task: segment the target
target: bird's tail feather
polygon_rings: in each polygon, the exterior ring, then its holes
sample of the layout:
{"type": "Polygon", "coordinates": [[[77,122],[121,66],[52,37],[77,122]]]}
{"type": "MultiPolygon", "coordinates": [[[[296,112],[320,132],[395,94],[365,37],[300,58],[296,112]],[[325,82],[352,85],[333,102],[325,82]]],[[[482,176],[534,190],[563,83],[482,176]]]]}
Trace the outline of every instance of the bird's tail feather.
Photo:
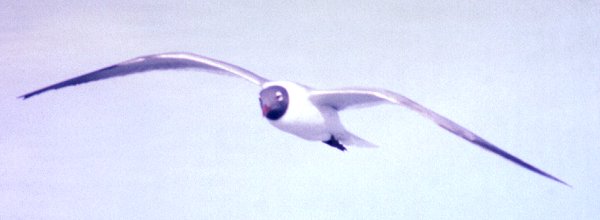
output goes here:
{"type": "Polygon", "coordinates": [[[342,144],[347,145],[359,147],[370,147],[370,148],[374,147],[378,147],[378,146],[353,134],[349,132],[344,133],[346,134],[340,135],[339,140],[342,144]]]}

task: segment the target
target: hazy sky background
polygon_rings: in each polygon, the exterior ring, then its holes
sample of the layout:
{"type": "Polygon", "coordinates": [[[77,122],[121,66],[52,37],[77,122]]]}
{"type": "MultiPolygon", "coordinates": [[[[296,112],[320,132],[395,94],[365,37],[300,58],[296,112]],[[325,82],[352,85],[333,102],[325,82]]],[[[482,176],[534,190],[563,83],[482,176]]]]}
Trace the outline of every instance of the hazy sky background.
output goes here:
{"type": "Polygon", "coordinates": [[[507,1],[485,2],[393,1],[386,2],[354,1],[295,2],[184,1],[133,3],[118,1],[4,1],[0,13],[0,219],[448,219],[596,219],[600,214],[600,3],[596,1],[507,1]],[[349,130],[381,146],[376,149],[351,148],[343,153],[322,143],[305,141],[270,126],[261,116],[257,100],[259,88],[243,80],[191,71],[153,72],[108,80],[50,92],[26,101],[15,99],[26,92],[137,56],[170,51],[188,51],[231,62],[274,80],[291,80],[318,88],[334,88],[348,86],[379,87],[399,92],[461,124],[504,149],[573,185],[572,189],[528,171],[452,135],[416,114],[393,105],[345,112],[341,115],[349,130]]]}

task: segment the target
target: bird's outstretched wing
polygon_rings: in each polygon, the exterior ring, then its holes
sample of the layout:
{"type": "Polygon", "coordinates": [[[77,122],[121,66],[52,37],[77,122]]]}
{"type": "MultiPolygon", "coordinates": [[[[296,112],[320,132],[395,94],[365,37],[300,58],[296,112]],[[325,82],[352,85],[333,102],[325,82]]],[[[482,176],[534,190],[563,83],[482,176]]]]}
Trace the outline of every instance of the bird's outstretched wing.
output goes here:
{"type": "Polygon", "coordinates": [[[321,105],[330,106],[337,110],[341,110],[352,107],[363,107],[386,103],[401,105],[417,112],[433,121],[443,128],[486,150],[490,151],[515,163],[522,167],[548,178],[568,186],[571,186],[563,181],[541,170],[514,156],[492,144],[465,128],[444,117],[399,94],[390,91],[377,89],[351,88],[352,89],[328,90],[317,90],[311,91],[310,98],[315,105],[321,105]]]}
{"type": "Polygon", "coordinates": [[[98,80],[119,76],[124,76],[129,74],[138,73],[154,70],[181,69],[192,68],[223,74],[240,77],[260,86],[268,80],[240,67],[224,62],[210,58],[190,53],[165,53],[152,55],[143,56],[129,60],[107,67],[70,79],[46,87],[26,94],[18,98],[26,99],[53,89],[59,89],[67,86],[71,86],[98,80]]]}

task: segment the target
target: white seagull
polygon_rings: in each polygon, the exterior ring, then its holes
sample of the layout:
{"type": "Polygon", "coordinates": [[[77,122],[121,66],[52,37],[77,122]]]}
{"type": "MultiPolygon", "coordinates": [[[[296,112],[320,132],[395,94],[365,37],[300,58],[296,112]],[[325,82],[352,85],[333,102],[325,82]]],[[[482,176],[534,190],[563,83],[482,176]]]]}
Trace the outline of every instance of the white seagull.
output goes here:
{"type": "Polygon", "coordinates": [[[286,81],[271,81],[238,66],[207,57],[189,53],[164,53],[138,57],[70,79],[49,86],[26,94],[18,98],[26,99],[47,91],[113,77],[156,70],[177,69],[197,69],[209,72],[240,77],[261,87],[259,98],[263,116],[274,126],[281,130],[311,141],[320,141],[345,152],[345,145],[374,147],[375,145],[347,131],[339,120],[338,111],[354,107],[363,107],[386,103],[400,105],[415,111],[434,122],[443,128],[484,149],[492,152],[538,174],[568,186],[569,184],[533,166],[497,147],[470,131],[448,119],[397,93],[381,89],[350,88],[331,90],[318,90],[297,83],[286,81]]]}

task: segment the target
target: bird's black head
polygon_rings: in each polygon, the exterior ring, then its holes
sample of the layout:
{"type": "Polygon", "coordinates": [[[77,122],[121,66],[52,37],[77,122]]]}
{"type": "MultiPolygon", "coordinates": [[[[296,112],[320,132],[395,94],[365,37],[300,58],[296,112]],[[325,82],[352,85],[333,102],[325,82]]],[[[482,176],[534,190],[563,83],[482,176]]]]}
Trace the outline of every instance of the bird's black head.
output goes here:
{"type": "Polygon", "coordinates": [[[259,99],[262,110],[263,116],[271,120],[276,120],[282,117],[285,113],[288,107],[289,103],[289,97],[286,89],[280,86],[271,86],[263,89],[260,93],[259,99]]]}

